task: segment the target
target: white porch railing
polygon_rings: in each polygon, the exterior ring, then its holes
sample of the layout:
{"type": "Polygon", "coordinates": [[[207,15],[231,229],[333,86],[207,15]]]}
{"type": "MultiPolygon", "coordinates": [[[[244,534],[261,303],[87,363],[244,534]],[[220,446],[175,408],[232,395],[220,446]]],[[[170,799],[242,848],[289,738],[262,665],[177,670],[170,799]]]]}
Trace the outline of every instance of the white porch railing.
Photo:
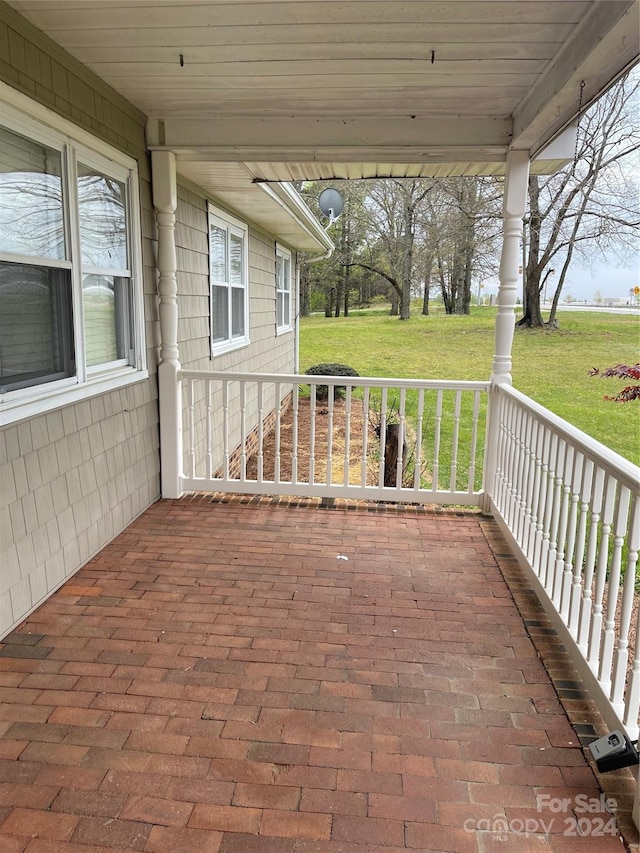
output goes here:
{"type": "Polygon", "coordinates": [[[355,498],[406,502],[475,505],[481,504],[488,383],[230,373],[181,371],[183,390],[184,475],[181,490],[211,490],[257,494],[355,498]]]}
{"type": "MultiPolygon", "coordinates": [[[[638,739],[640,698],[640,632],[638,624],[638,552],[640,544],[640,469],[509,386],[497,386],[494,405],[498,429],[497,461],[491,509],[529,576],[531,582],[578,669],[589,692],[610,728],[625,730],[631,740],[638,739]],[[633,646],[628,640],[636,629],[633,646]]],[[[638,824],[637,803],[634,818],[638,824]]]]}
{"type": "MultiPolygon", "coordinates": [[[[640,632],[638,624],[638,551],[640,547],[640,469],[509,386],[489,383],[218,373],[181,371],[183,427],[183,474],[177,489],[345,498],[479,506],[494,515],[610,729],[624,729],[632,741],[638,739],[640,699],[640,632]],[[318,389],[329,386],[326,399],[318,389]]],[[[640,824],[638,797],[633,819],[640,824]]]]}

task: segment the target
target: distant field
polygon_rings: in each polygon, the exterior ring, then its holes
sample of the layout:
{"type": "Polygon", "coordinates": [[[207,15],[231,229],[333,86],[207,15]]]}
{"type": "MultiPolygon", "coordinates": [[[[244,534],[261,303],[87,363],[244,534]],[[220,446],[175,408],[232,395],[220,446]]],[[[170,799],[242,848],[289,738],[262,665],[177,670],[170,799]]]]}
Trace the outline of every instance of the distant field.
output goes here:
{"type": "MultiPolygon", "coordinates": [[[[593,366],[604,368],[620,363],[640,362],[640,318],[633,316],[563,311],[559,317],[561,329],[557,332],[516,330],[513,351],[513,382],[515,387],[569,422],[635,463],[640,465],[640,403],[620,404],[604,401],[602,396],[615,394],[623,385],[619,380],[594,378],[587,375],[593,366]]],[[[447,316],[441,313],[427,317],[417,314],[407,322],[402,322],[383,311],[354,312],[349,318],[328,319],[320,316],[302,318],[300,338],[300,372],[319,362],[343,362],[353,367],[363,376],[411,378],[486,380],[490,377],[494,343],[495,309],[480,308],[469,316],[447,316]]]]}

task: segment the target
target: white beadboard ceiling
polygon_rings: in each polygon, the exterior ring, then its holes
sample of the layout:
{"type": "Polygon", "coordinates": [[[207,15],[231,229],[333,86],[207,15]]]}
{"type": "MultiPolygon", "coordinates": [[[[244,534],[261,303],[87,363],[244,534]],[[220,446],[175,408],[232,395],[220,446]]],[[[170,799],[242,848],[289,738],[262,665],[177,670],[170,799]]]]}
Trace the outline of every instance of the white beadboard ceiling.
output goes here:
{"type": "MultiPolygon", "coordinates": [[[[10,5],[148,116],[148,144],[175,150],[180,172],[206,186],[224,180],[224,163],[229,164],[229,192],[238,182],[240,163],[245,182],[390,176],[407,177],[502,173],[509,148],[529,149],[534,157],[576,119],[580,100],[580,82],[584,81],[582,107],[595,99],[620,74],[637,61],[640,50],[639,0],[314,0],[8,0],[10,5]]],[[[534,166],[537,171],[553,171],[571,152],[570,134],[564,148],[545,161],[543,153],[534,166]]]]}

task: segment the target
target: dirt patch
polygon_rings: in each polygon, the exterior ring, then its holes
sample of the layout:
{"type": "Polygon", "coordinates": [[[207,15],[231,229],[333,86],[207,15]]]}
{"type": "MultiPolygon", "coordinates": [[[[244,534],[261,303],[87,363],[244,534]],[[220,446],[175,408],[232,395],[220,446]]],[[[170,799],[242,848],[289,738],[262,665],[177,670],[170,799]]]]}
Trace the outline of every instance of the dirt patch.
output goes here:
{"type": "MultiPolygon", "coordinates": [[[[299,398],[297,414],[291,406],[281,417],[278,455],[278,435],[275,427],[263,441],[262,479],[276,480],[276,469],[279,468],[279,481],[292,481],[294,457],[297,465],[295,474],[298,481],[309,482],[327,482],[329,469],[333,484],[362,485],[375,485],[378,479],[379,441],[372,424],[366,421],[361,400],[351,399],[350,412],[346,411],[345,401],[341,399],[334,401],[333,411],[327,405],[317,400],[314,414],[311,409],[309,398],[299,398]],[[366,455],[363,478],[363,455],[366,450],[366,455]],[[347,444],[349,449],[348,459],[345,452],[347,444]]],[[[257,476],[259,461],[257,454],[247,460],[247,477],[254,480],[257,476]]]]}

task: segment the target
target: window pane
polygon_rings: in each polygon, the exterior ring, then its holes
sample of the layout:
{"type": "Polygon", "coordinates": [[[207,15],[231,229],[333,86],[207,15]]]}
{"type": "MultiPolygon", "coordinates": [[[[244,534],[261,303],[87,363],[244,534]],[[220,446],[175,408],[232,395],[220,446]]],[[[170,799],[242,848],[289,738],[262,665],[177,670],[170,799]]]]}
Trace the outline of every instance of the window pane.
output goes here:
{"type": "Polygon", "coordinates": [[[232,336],[235,337],[244,335],[244,289],[240,288],[232,288],[232,336]]]}
{"type": "Polygon", "coordinates": [[[283,318],[284,314],[284,298],[283,300],[284,294],[279,289],[277,292],[277,326],[280,327],[284,324],[283,318]]]}
{"type": "Polygon", "coordinates": [[[227,282],[226,263],[226,231],[215,225],[211,225],[210,234],[210,254],[211,276],[214,281],[227,282]]]}
{"type": "Polygon", "coordinates": [[[276,276],[277,288],[280,289],[282,288],[283,274],[283,257],[279,253],[276,257],[276,276]]]}
{"type": "Polygon", "coordinates": [[[286,256],[283,260],[283,268],[284,266],[283,275],[283,286],[285,290],[289,291],[291,283],[290,266],[290,259],[286,256]]]}
{"type": "Polygon", "coordinates": [[[212,286],[212,303],[213,327],[213,338],[214,342],[224,341],[228,339],[229,335],[228,322],[228,288],[221,286],[212,286]]]}
{"type": "Polygon", "coordinates": [[[230,238],[230,281],[232,285],[241,286],[244,284],[243,279],[243,238],[231,233],[230,238]]]}
{"type": "Polygon", "coordinates": [[[290,294],[286,293],[284,296],[284,301],[283,312],[284,310],[283,319],[283,325],[290,326],[290,294]]]}
{"type": "Polygon", "coordinates": [[[71,271],[36,266],[0,262],[0,392],[61,379],[75,375],[71,286],[71,271]]]}
{"type": "Polygon", "coordinates": [[[62,166],[60,153],[0,127],[0,251],[41,258],[56,259],[65,259],[65,240],[62,191],[62,166]]]}
{"type": "Polygon", "coordinates": [[[88,367],[128,358],[131,344],[130,326],[129,283],[128,279],[110,276],[94,275],[85,275],[83,279],[83,302],[86,362],[88,367]]]}
{"type": "Polygon", "coordinates": [[[82,262],[84,266],[115,270],[128,270],[127,247],[126,203],[126,185],[78,162],[78,194],[79,216],[82,262]]]}

